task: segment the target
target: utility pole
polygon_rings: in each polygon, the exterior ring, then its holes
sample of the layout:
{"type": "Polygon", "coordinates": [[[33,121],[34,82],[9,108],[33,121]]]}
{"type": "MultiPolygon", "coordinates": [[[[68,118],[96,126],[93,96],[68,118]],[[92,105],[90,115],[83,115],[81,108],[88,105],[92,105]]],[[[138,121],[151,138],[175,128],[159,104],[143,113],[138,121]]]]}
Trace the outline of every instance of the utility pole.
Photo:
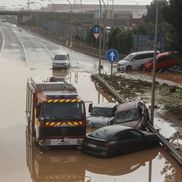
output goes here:
{"type": "Polygon", "coordinates": [[[153,72],[152,87],[152,92],[151,107],[151,122],[154,123],[154,115],[155,99],[155,86],[156,70],[156,60],[157,44],[157,40],[158,24],[158,0],[155,0],[156,9],[155,22],[155,33],[154,48],[154,55],[153,68],[153,72]]]}
{"type": "Polygon", "coordinates": [[[102,26],[102,20],[101,22],[102,16],[102,11],[101,0],[99,0],[99,8],[100,6],[99,11],[99,30],[100,28],[99,33],[99,69],[98,67],[99,71],[99,76],[101,73],[101,34],[102,30],[101,32],[102,28],[101,24],[102,26]]]}
{"type": "Polygon", "coordinates": [[[30,9],[30,0],[28,0],[27,4],[28,6],[28,12],[30,9]]]}

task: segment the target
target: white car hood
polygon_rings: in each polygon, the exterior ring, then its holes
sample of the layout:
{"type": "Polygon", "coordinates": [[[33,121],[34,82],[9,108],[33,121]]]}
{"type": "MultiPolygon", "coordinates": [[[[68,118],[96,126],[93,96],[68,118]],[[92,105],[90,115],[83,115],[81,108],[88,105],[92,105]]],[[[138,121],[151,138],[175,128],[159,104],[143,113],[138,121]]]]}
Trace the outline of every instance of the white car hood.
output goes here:
{"type": "Polygon", "coordinates": [[[122,59],[124,60],[121,60],[117,63],[121,65],[123,64],[128,63],[129,63],[129,61],[122,59]]]}
{"type": "Polygon", "coordinates": [[[53,60],[53,63],[66,64],[68,64],[68,61],[66,60],[53,60]]]}
{"type": "Polygon", "coordinates": [[[100,127],[108,125],[110,120],[111,120],[111,117],[97,116],[98,117],[94,116],[92,116],[87,119],[88,123],[87,126],[98,127],[100,127]]]}

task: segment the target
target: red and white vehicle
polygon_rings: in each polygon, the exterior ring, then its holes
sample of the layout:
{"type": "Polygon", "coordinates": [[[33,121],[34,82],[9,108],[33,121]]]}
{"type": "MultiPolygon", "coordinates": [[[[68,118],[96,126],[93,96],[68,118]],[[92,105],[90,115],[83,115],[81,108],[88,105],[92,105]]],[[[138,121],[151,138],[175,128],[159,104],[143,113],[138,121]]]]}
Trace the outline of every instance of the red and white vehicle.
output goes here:
{"type": "MultiPolygon", "coordinates": [[[[176,53],[178,52],[172,51],[170,52],[166,52],[158,54],[156,58],[156,71],[163,70],[170,68],[176,65],[177,62],[176,57],[176,53]]],[[[147,71],[151,71],[153,68],[153,61],[154,60],[150,61],[144,64],[144,70],[147,71]]]]}
{"type": "Polygon", "coordinates": [[[53,77],[53,79],[45,80],[41,80],[29,79],[27,83],[26,111],[26,116],[28,124],[27,128],[29,133],[32,135],[36,143],[40,146],[66,146],[81,145],[82,141],[86,134],[86,117],[85,106],[84,101],[80,99],[74,86],[63,80],[62,81],[58,80],[53,77]]]}

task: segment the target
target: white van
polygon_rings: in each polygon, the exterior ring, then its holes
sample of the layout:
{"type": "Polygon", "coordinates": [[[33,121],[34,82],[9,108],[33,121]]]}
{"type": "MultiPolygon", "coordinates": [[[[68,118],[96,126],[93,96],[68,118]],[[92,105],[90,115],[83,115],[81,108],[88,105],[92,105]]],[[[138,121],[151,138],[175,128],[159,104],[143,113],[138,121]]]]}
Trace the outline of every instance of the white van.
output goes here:
{"type": "MultiPolygon", "coordinates": [[[[117,65],[118,70],[127,70],[138,69],[142,69],[144,64],[145,63],[151,60],[153,60],[154,56],[154,51],[143,51],[139,52],[135,52],[130,54],[123,59],[118,62],[117,65]]],[[[158,51],[157,53],[159,53],[158,51]]]]}
{"type": "Polygon", "coordinates": [[[68,69],[70,66],[70,61],[69,54],[65,53],[60,53],[62,54],[56,54],[53,59],[52,68],[55,69],[61,68],[64,69],[68,69]]]}

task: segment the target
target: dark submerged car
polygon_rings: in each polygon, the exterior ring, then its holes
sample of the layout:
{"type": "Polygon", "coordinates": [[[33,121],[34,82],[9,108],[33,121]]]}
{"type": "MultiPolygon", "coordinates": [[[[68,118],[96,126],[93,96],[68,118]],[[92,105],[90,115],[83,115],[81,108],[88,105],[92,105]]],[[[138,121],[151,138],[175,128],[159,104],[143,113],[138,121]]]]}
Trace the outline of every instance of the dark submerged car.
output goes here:
{"type": "Polygon", "coordinates": [[[139,151],[146,149],[149,149],[154,147],[159,146],[159,142],[158,138],[156,134],[145,131],[138,130],[133,128],[119,125],[112,125],[110,126],[106,126],[98,129],[88,134],[83,141],[81,151],[88,154],[100,157],[104,157],[105,158],[119,155],[131,153],[139,151]]]}

